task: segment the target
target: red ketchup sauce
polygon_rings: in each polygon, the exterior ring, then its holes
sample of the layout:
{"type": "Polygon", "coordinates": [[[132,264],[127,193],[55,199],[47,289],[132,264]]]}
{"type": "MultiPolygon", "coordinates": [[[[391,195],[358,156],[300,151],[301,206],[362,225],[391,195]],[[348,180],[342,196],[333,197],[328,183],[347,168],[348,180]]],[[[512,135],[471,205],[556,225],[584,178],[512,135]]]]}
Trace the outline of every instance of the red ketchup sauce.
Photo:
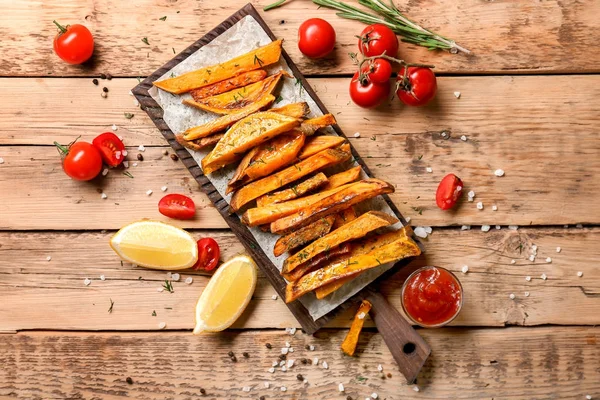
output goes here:
{"type": "Polygon", "coordinates": [[[462,288],[459,282],[455,276],[445,269],[436,267],[425,267],[416,271],[410,276],[404,284],[402,294],[402,304],[405,311],[414,322],[425,327],[441,326],[451,321],[458,313],[462,305],[462,288]]]}

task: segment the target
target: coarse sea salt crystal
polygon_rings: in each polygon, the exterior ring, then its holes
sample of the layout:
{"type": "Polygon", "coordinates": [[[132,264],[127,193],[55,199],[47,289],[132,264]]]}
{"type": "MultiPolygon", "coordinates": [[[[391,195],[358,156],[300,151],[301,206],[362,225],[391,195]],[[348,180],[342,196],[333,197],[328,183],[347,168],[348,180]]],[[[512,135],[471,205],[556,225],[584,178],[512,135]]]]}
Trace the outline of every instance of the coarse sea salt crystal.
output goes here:
{"type": "Polygon", "coordinates": [[[279,363],[279,365],[280,367],[284,366],[286,362],[283,360],[282,359],[279,363]]]}
{"type": "Polygon", "coordinates": [[[525,297],[529,297],[530,295],[530,293],[528,292],[524,292],[525,297]]]}
{"type": "Polygon", "coordinates": [[[157,292],[163,292],[164,290],[164,288],[160,287],[158,289],[157,287],[157,292]]]}
{"type": "Polygon", "coordinates": [[[114,123],[111,127],[111,128],[113,131],[117,131],[118,129],[118,128],[114,123]]]}
{"type": "Polygon", "coordinates": [[[560,253],[561,251],[561,247],[557,247],[556,249],[556,253],[560,253]]]}
{"type": "Polygon", "coordinates": [[[534,254],[533,254],[529,256],[529,260],[532,262],[534,262],[536,257],[535,256],[534,254]]]}
{"type": "Polygon", "coordinates": [[[102,176],[106,176],[108,174],[109,170],[106,168],[104,168],[102,172],[102,176]]]}
{"type": "Polygon", "coordinates": [[[426,233],[429,234],[433,233],[432,232],[432,228],[428,226],[425,226],[424,228],[426,233]]]}
{"type": "Polygon", "coordinates": [[[146,195],[149,196],[154,192],[150,189],[146,191],[146,195]]]}
{"type": "Polygon", "coordinates": [[[339,393],[340,392],[344,392],[345,390],[344,386],[341,382],[338,386],[339,393]]]}
{"type": "Polygon", "coordinates": [[[551,263],[552,262],[552,258],[551,257],[547,257],[546,260],[547,263],[551,263]]]}
{"type": "Polygon", "coordinates": [[[101,281],[105,281],[106,277],[105,279],[105,275],[100,275],[100,279],[101,281]]]}
{"type": "Polygon", "coordinates": [[[383,367],[380,363],[377,368],[379,372],[382,372],[383,371],[383,367]]]}
{"type": "Polygon", "coordinates": [[[427,238],[428,235],[425,229],[425,228],[419,226],[414,229],[414,234],[419,237],[422,238],[427,238]]]}
{"type": "Polygon", "coordinates": [[[461,228],[461,230],[470,230],[471,228],[471,226],[469,225],[462,225],[461,228]]]}
{"type": "Polygon", "coordinates": [[[145,146],[143,145],[139,145],[138,148],[139,151],[144,152],[145,150],[145,146]]]}
{"type": "Polygon", "coordinates": [[[511,262],[511,264],[516,264],[516,260],[512,259],[511,262]]]}
{"type": "Polygon", "coordinates": [[[101,196],[102,199],[107,199],[108,196],[104,193],[102,193],[101,196]]]}
{"type": "Polygon", "coordinates": [[[411,219],[411,217],[406,217],[405,220],[408,224],[409,223],[411,219]]]}
{"type": "Polygon", "coordinates": [[[463,141],[467,141],[467,137],[464,135],[462,135],[460,139],[463,141]]]}
{"type": "Polygon", "coordinates": [[[324,369],[328,369],[329,367],[327,362],[325,361],[322,362],[322,366],[324,369]]]}
{"type": "Polygon", "coordinates": [[[464,265],[461,270],[462,272],[462,273],[466,274],[469,270],[469,267],[466,265],[464,265]]]}
{"type": "Polygon", "coordinates": [[[497,211],[498,209],[497,205],[492,205],[492,209],[493,211],[497,211]]]}
{"type": "Polygon", "coordinates": [[[284,372],[288,371],[287,370],[286,366],[285,365],[281,367],[281,371],[284,372]]]}
{"type": "Polygon", "coordinates": [[[583,226],[580,222],[579,224],[576,224],[576,228],[581,229],[583,228],[583,226]]]}
{"type": "Polygon", "coordinates": [[[363,312],[362,312],[358,314],[357,318],[361,320],[365,318],[366,314],[363,312]]]}
{"type": "Polygon", "coordinates": [[[356,138],[359,138],[361,134],[359,133],[361,132],[355,132],[353,136],[356,138]]]}
{"type": "Polygon", "coordinates": [[[475,192],[471,190],[471,191],[468,192],[468,197],[470,198],[474,198],[475,196],[475,192]]]}
{"type": "Polygon", "coordinates": [[[166,186],[162,186],[161,188],[161,192],[162,191],[164,192],[168,190],[168,187],[166,186]]]}
{"type": "Polygon", "coordinates": [[[500,169],[497,169],[494,173],[497,177],[501,177],[504,176],[505,173],[504,170],[500,169]]]}
{"type": "Polygon", "coordinates": [[[294,366],[295,361],[294,359],[290,359],[288,360],[287,361],[287,367],[288,369],[294,366]]]}
{"type": "Polygon", "coordinates": [[[509,295],[509,298],[512,300],[514,300],[516,296],[512,293],[509,295]]]}
{"type": "Polygon", "coordinates": [[[138,163],[136,162],[135,161],[132,165],[133,167],[137,167],[138,163]]]}
{"type": "Polygon", "coordinates": [[[166,322],[160,322],[158,326],[159,329],[163,329],[166,328],[166,322]]]}
{"type": "Polygon", "coordinates": [[[315,357],[312,361],[313,361],[313,365],[317,365],[319,361],[319,358],[315,357]]]}
{"type": "Polygon", "coordinates": [[[5,160],[4,159],[0,157],[0,164],[4,164],[5,160]]]}
{"type": "Polygon", "coordinates": [[[288,348],[284,347],[285,348],[281,348],[281,354],[286,355],[288,354],[289,350],[288,348]]]}
{"type": "Polygon", "coordinates": [[[508,228],[510,230],[518,230],[519,228],[519,226],[517,225],[509,225],[508,228]]]}
{"type": "Polygon", "coordinates": [[[242,389],[242,391],[246,392],[250,392],[251,388],[248,386],[244,386],[242,389]]]}
{"type": "Polygon", "coordinates": [[[497,230],[501,230],[501,226],[500,225],[496,225],[495,228],[497,230]]]}
{"type": "Polygon", "coordinates": [[[441,135],[442,137],[446,138],[448,136],[447,132],[442,132],[441,135]]]}
{"type": "Polygon", "coordinates": [[[547,275],[544,273],[540,276],[542,280],[547,280],[547,275]]]}
{"type": "Polygon", "coordinates": [[[457,91],[456,92],[455,90],[454,95],[458,100],[461,96],[461,92],[457,91]]]}
{"type": "Polygon", "coordinates": [[[290,342],[285,341],[287,342],[285,342],[285,347],[289,349],[291,346],[290,342]]]}
{"type": "Polygon", "coordinates": [[[46,259],[48,262],[52,260],[52,256],[47,256],[46,259]]]}
{"type": "Polygon", "coordinates": [[[490,225],[482,225],[481,230],[484,232],[488,232],[490,229],[491,228],[490,225]]]}
{"type": "Polygon", "coordinates": [[[277,300],[278,298],[278,296],[276,295],[272,295],[271,298],[273,300],[277,300]]]}
{"type": "Polygon", "coordinates": [[[275,367],[279,365],[279,362],[277,361],[273,361],[272,364],[273,367],[275,367]]]}
{"type": "Polygon", "coordinates": [[[420,390],[418,386],[413,386],[413,390],[416,392],[419,392],[420,390]]]}
{"type": "Polygon", "coordinates": [[[292,347],[290,347],[289,350],[290,353],[293,353],[294,352],[294,348],[292,347]]]}
{"type": "Polygon", "coordinates": [[[430,173],[434,172],[433,171],[431,167],[427,167],[426,170],[426,172],[430,173]]]}
{"type": "Polygon", "coordinates": [[[181,280],[180,279],[180,274],[178,273],[173,273],[172,276],[172,280],[177,281],[181,280]]]}
{"type": "Polygon", "coordinates": [[[482,210],[483,210],[484,206],[482,202],[478,202],[476,205],[477,209],[482,210]]]}
{"type": "Polygon", "coordinates": [[[309,348],[310,351],[314,351],[315,350],[315,346],[314,345],[310,345],[309,348]]]}
{"type": "Polygon", "coordinates": [[[189,285],[193,283],[193,279],[192,277],[188,277],[187,279],[186,277],[185,283],[189,285]]]}
{"type": "Polygon", "coordinates": [[[294,327],[290,328],[290,332],[289,330],[290,335],[295,335],[295,334],[297,330],[297,328],[294,327]]]}
{"type": "Polygon", "coordinates": [[[275,372],[275,368],[274,367],[270,367],[272,368],[268,368],[270,369],[268,370],[270,373],[274,373],[275,372]]]}
{"type": "Polygon", "coordinates": [[[127,150],[123,150],[122,153],[122,154],[125,158],[128,154],[128,151],[127,150]]]}
{"type": "Polygon", "coordinates": [[[592,396],[590,395],[586,395],[586,400],[592,400],[592,396]]]}
{"type": "Polygon", "coordinates": [[[583,276],[583,272],[582,271],[578,271],[577,274],[578,277],[582,277],[583,276]]]}
{"type": "Polygon", "coordinates": [[[377,399],[378,398],[378,394],[374,392],[371,394],[371,398],[373,399],[377,399]]]}
{"type": "Polygon", "coordinates": [[[129,162],[127,161],[123,161],[123,164],[124,168],[129,168],[129,162]]]}
{"type": "Polygon", "coordinates": [[[84,280],[84,284],[87,286],[89,286],[91,284],[91,280],[89,278],[85,278],[84,280]]]}
{"type": "Polygon", "coordinates": [[[526,276],[525,279],[526,281],[530,282],[532,278],[530,277],[532,276],[526,276]]]}
{"type": "Polygon", "coordinates": [[[280,390],[283,392],[287,391],[287,388],[284,386],[282,386],[280,390]]]}
{"type": "Polygon", "coordinates": [[[270,383],[268,382],[264,382],[264,386],[265,388],[269,388],[270,387],[270,383]]]}

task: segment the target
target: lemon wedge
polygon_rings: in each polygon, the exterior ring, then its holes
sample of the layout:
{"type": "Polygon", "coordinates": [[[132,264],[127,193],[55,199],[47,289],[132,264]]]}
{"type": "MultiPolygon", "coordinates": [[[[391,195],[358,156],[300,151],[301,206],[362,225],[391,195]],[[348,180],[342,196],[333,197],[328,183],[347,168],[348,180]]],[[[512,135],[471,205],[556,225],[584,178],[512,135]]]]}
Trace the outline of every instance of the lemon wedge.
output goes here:
{"type": "Polygon", "coordinates": [[[195,335],[205,332],[219,332],[231,326],[240,316],[248,304],[255,290],[257,279],[256,263],[248,256],[240,255],[229,260],[222,265],[213,276],[202,293],[196,305],[196,325],[193,331],[195,335]]]}
{"type": "Polygon", "coordinates": [[[196,241],[189,233],[177,227],[162,222],[145,220],[129,224],[119,230],[110,240],[110,246],[122,260],[148,268],[166,270],[178,270],[192,267],[197,262],[198,252],[196,241]]]}

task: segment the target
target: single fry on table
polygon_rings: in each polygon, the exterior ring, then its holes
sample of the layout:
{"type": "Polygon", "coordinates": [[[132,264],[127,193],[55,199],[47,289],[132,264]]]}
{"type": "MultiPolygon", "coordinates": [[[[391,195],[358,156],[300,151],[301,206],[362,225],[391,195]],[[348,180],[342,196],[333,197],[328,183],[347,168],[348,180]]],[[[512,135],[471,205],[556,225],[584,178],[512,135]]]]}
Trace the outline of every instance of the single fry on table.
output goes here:
{"type": "Polygon", "coordinates": [[[372,304],[367,300],[363,300],[360,305],[355,315],[354,319],[352,323],[349,331],[341,345],[341,349],[346,355],[353,356],[355,353],[359,338],[359,336],[362,330],[366,316],[372,308],[372,304]]]}

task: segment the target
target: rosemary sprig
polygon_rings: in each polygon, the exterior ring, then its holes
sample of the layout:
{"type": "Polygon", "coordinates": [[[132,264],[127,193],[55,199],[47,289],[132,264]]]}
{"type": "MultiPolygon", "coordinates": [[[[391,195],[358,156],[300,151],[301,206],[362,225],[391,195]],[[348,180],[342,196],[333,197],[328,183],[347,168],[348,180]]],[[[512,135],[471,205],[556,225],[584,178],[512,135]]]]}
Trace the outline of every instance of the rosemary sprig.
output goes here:
{"type": "Polygon", "coordinates": [[[467,54],[471,54],[469,50],[457,44],[452,40],[441,36],[422,27],[404,16],[391,0],[389,5],[385,4],[383,0],[358,0],[358,3],[374,11],[379,15],[373,14],[343,2],[335,0],[312,0],[315,4],[340,11],[336,14],[342,18],[356,20],[368,24],[380,23],[387,26],[402,37],[402,41],[419,45],[432,50],[436,49],[447,50],[453,53],[463,52],[467,54]]]}
{"type": "Polygon", "coordinates": [[[277,1],[264,7],[263,10],[264,11],[268,11],[275,8],[279,7],[284,4],[287,0],[279,0],[277,1]]]}
{"type": "Polygon", "coordinates": [[[163,283],[163,288],[169,292],[172,293],[174,292],[174,290],[171,282],[167,280],[166,279],[164,285],[163,283]]]}

